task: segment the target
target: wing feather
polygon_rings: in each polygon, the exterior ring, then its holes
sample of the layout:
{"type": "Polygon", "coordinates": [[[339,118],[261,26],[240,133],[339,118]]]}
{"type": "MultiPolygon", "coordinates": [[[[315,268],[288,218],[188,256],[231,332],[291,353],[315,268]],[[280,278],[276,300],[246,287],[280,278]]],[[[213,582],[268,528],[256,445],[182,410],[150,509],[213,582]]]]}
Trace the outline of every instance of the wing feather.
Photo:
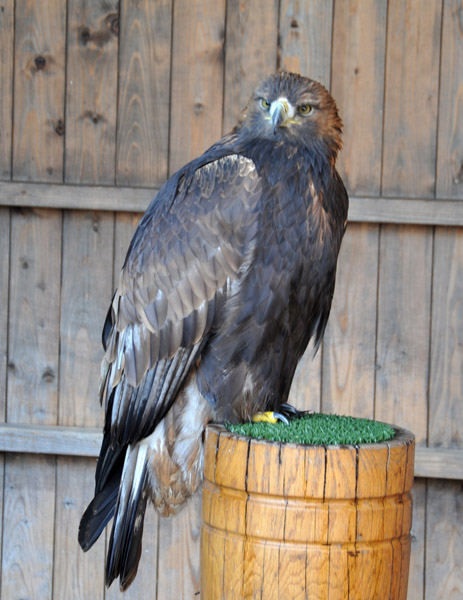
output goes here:
{"type": "Polygon", "coordinates": [[[240,267],[248,261],[258,226],[258,205],[261,193],[260,182],[253,161],[238,155],[229,155],[218,159],[178,178],[177,190],[168,208],[167,200],[172,191],[168,184],[162,189],[142,220],[131,244],[108,315],[110,327],[106,324],[105,335],[106,350],[100,395],[111,415],[107,421],[112,446],[132,443],[150,434],[169,409],[180,387],[205,343],[232,281],[240,277],[240,267]]]}

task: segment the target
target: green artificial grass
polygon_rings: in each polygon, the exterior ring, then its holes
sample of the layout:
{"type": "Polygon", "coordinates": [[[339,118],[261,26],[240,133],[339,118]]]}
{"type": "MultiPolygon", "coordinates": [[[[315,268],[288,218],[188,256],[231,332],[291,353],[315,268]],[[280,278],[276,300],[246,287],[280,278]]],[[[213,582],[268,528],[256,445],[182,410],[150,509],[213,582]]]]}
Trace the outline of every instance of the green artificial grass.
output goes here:
{"type": "Polygon", "coordinates": [[[273,424],[262,422],[252,422],[236,425],[228,424],[224,425],[232,432],[241,435],[258,439],[264,439],[279,442],[289,442],[310,445],[353,445],[365,443],[376,443],[392,439],[395,434],[394,430],[390,425],[366,419],[316,413],[305,415],[301,418],[291,420],[289,426],[281,422],[273,424]]]}

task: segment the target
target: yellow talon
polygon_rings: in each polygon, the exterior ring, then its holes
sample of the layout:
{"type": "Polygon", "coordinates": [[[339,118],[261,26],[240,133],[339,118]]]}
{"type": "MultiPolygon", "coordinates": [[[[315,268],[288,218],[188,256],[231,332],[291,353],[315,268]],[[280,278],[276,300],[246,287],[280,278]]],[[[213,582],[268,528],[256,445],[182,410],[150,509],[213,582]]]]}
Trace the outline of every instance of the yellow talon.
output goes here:
{"type": "Polygon", "coordinates": [[[252,417],[252,421],[255,422],[264,422],[271,423],[273,424],[278,422],[278,420],[275,416],[275,415],[273,411],[266,411],[268,412],[263,412],[257,413],[252,417]]]}

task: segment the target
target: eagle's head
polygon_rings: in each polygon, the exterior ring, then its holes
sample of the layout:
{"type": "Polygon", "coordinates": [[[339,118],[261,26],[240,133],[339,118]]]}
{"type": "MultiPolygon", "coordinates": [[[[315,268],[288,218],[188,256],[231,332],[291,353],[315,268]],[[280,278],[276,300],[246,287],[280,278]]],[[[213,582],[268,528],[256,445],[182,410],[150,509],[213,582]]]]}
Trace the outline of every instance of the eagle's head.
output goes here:
{"type": "Polygon", "coordinates": [[[339,116],[335,101],[323,85],[316,81],[294,73],[283,72],[269,77],[256,88],[242,114],[236,130],[245,132],[259,138],[263,138],[277,142],[282,141],[305,145],[308,149],[322,153],[334,163],[341,146],[342,121],[339,116]]]}

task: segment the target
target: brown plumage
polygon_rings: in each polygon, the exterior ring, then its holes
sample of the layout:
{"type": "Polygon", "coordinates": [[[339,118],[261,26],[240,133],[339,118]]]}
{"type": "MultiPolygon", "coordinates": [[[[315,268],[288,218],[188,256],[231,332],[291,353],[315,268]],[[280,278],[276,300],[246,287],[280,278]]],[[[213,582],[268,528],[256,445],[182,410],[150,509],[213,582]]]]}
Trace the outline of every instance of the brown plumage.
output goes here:
{"type": "Polygon", "coordinates": [[[148,498],[162,515],[171,515],[196,491],[202,480],[204,427],[211,421],[244,421],[260,410],[275,410],[286,400],[297,363],[311,338],[317,347],[325,329],[333,295],[337,257],[346,223],[348,198],[334,164],[341,145],[341,122],[333,99],[321,84],[295,74],[284,73],[267,78],[254,92],[233,131],[170,178],[149,207],[132,240],[107,317],[103,333],[105,352],[99,396],[106,407],[104,437],[96,473],[95,496],[82,519],[78,538],[84,550],[90,548],[113,515],[114,519],[108,551],[106,576],[108,586],[118,576],[123,590],[134,578],[140,556],[144,514],[148,498]]]}

